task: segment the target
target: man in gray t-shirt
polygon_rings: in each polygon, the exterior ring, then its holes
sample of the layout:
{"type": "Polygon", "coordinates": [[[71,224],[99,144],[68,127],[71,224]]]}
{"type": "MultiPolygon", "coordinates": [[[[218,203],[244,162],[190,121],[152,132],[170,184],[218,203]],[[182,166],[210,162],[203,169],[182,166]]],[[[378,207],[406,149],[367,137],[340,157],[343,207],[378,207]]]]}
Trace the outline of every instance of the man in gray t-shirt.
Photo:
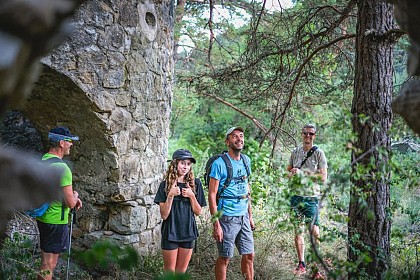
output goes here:
{"type": "MultiPolygon", "coordinates": [[[[293,212],[292,221],[295,226],[295,245],[299,262],[297,267],[293,273],[300,275],[306,273],[306,268],[304,256],[304,241],[302,225],[306,224],[311,226],[310,231],[318,245],[319,241],[318,199],[321,193],[321,185],[327,181],[327,161],[324,152],[313,144],[316,136],[316,126],[308,124],[303,127],[302,132],[303,145],[292,151],[287,168],[290,177],[297,175],[308,176],[311,178],[305,186],[291,190],[292,195],[291,200],[291,207],[293,212]]],[[[318,271],[313,279],[323,279],[323,277],[318,271]]]]}

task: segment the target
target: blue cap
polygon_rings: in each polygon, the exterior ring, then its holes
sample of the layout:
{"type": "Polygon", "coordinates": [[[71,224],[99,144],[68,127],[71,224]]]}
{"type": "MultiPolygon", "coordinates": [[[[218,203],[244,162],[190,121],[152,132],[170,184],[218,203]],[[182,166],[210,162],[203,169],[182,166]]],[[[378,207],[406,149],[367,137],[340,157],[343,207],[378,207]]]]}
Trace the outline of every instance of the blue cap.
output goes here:
{"type": "Polygon", "coordinates": [[[54,141],[59,142],[57,141],[63,140],[68,141],[66,140],[78,141],[79,139],[79,137],[75,135],[72,135],[67,127],[59,126],[60,127],[56,127],[50,130],[48,134],[48,139],[54,141]]]}

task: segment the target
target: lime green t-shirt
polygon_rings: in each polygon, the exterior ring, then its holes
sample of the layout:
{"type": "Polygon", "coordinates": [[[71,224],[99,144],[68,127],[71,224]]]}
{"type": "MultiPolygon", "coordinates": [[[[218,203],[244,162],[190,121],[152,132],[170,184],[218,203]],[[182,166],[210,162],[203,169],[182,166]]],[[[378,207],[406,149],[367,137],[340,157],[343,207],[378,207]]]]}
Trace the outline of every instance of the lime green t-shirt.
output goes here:
{"type": "MultiPolygon", "coordinates": [[[[65,219],[61,220],[62,214],[62,201],[54,201],[50,203],[49,207],[45,213],[41,216],[36,219],[40,221],[49,224],[67,224],[68,220],[69,212],[70,208],[66,206],[64,208],[64,218],[65,219]]],[[[72,173],[70,169],[66,163],[62,162],[59,162],[50,164],[51,167],[55,167],[61,169],[62,175],[60,185],[62,187],[72,185],[72,173]]],[[[46,153],[42,158],[42,160],[46,160],[53,157],[57,157],[58,156],[48,153],[46,153]]]]}

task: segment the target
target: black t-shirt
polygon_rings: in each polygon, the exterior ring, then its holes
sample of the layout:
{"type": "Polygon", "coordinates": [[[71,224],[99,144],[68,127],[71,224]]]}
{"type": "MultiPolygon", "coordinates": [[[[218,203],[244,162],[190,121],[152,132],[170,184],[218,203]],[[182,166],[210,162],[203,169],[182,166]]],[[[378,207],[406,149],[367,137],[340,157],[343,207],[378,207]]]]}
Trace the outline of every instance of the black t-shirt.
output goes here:
{"type": "MultiPolygon", "coordinates": [[[[170,213],[167,219],[163,221],[161,230],[162,238],[176,242],[186,242],[195,240],[198,236],[198,231],[194,215],[189,198],[183,197],[182,194],[174,197],[170,213]]],[[[196,197],[198,202],[202,207],[207,205],[206,204],[203,188],[200,179],[196,178],[195,180],[196,192],[196,197]]],[[[160,185],[154,201],[157,204],[166,202],[167,196],[165,191],[166,185],[166,181],[162,181],[160,185]]],[[[187,184],[178,182],[177,184],[179,188],[184,188],[187,184]]]]}

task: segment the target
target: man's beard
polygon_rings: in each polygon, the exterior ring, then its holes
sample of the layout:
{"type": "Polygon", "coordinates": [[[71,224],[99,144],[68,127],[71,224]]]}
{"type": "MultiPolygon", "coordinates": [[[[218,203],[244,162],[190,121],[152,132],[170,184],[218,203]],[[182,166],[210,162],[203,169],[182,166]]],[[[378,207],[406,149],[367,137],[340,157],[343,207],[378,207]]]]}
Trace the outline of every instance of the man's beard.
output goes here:
{"type": "Polygon", "coordinates": [[[230,146],[234,153],[235,152],[241,152],[242,151],[244,146],[243,147],[243,144],[241,148],[238,148],[234,145],[232,145],[230,146]]]}

